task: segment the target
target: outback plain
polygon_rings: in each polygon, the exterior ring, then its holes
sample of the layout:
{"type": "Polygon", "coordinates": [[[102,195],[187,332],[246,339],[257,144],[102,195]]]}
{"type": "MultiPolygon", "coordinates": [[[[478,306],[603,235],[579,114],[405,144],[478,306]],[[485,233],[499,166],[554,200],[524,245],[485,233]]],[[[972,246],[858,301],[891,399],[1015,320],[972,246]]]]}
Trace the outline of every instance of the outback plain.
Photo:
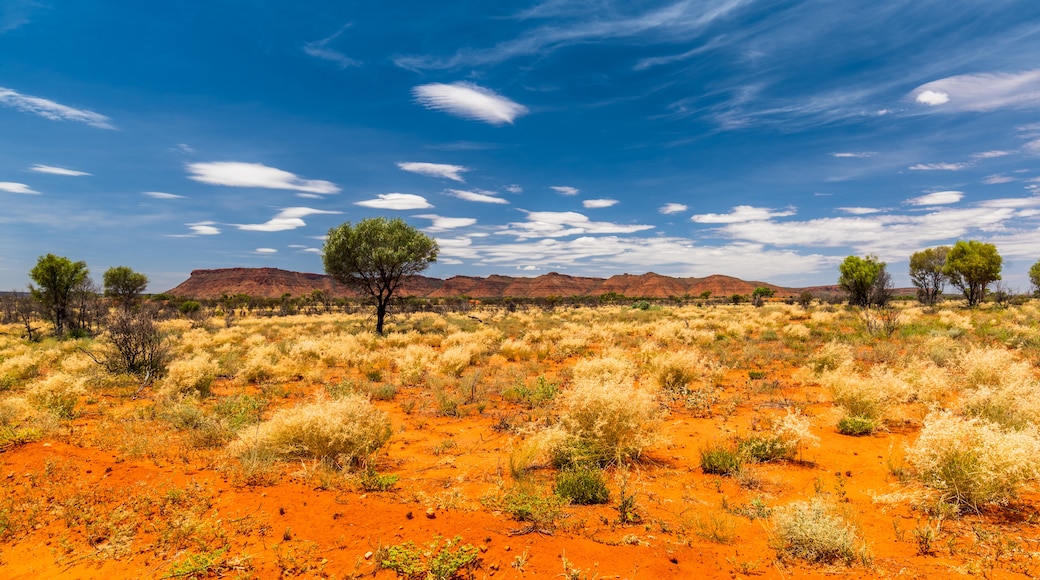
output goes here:
{"type": "Polygon", "coordinates": [[[1040,573],[1040,514],[1035,484],[1040,471],[1040,375],[1040,303],[967,307],[954,300],[930,308],[902,300],[883,310],[814,303],[721,304],[661,301],[597,306],[476,306],[463,312],[398,313],[388,319],[384,337],[373,333],[371,313],[262,316],[213,311],[155,322],[165,369],[146,376],[116,372],[102,364],[115,347],[107,332],[90,339],[26,341],[15,324],[0,327],[0,567],[7,578],[279,578],[544,578],[703,578],[943,577],[1028,578],[1040,573]]]}

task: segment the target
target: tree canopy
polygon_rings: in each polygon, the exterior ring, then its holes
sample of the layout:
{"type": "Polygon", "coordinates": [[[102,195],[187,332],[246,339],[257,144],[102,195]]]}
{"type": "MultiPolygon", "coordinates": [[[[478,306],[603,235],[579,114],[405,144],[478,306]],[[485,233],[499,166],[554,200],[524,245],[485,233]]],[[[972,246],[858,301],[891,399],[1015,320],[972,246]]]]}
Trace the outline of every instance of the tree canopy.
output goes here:
{"type": "Polygon", "coordinates": [[[839,285],[843,291],[847,293],[850,304],[859,306],[868,307],[876,297],[877,291],[875,287],[886,266],[884,262],[880,262],[877,256],[869,255],[865,259],[850,254],[839,267],[840,274],[839,285]]]}
{"type": "Polygon", "coordinates": [[[136,272],[126,266],[117,266],[109,269],[103,274],[103,283],[105,295],[117,299],[122,305],[125,310],[129,310],[147,286],[148,280],[144,274],[136,272]]]}
{"type": "Polygon", "coordinates": [[[382,334],[385,316],[391,299],[402,281],[423,271],[436,260],[438,249],[436,241],[399,219],[380,218],[365,219],[354,225],[347,222],[329,231],[323,250],[323,259],[325,271],[338,281],[371,298],[376,305],[377,333],[382,334]]]}
{"type": "Polygon", "coordinates": [[[69,317],[69,309],[75,292],[89,282],[89,271],[84,261],[73,262],[67,258],[48,254],[39,258],[35,267],[28,273],[37,286],[29,285],[31,296],[41,304],[54,326],[54,334],[60,337],[64,336],[66,323],[69,317]]]}
{"type": "Polygon", "coordinates": [[[924,304],[932,305],[936,303],[942,296],[946,282],[948,278],[944,270],[948,253],[950,249],[948,246],[940,246],[933,248],[929,248],[912,254],[909,263],[909,272],[912,283],[918,290],[918,299],[924,304]]]}
{"type": "Polygon", "coordinates": [[[980,242],[975,240],[959,240],[948,252],[943,272],[948,276],[951,283],[962,291],[968,302],[968,307],[975,307],[983,301],[989,284],[1001,279],[1002,258],[999,254],[994,244],[980,242]]]}
{"type": "Polygon", "coordinates": [[[1030,281],[1033,287],[1034,295],[1040,295],[1040,260],[1039,260],[1031,266],[1028,273],[1030,281]]]}

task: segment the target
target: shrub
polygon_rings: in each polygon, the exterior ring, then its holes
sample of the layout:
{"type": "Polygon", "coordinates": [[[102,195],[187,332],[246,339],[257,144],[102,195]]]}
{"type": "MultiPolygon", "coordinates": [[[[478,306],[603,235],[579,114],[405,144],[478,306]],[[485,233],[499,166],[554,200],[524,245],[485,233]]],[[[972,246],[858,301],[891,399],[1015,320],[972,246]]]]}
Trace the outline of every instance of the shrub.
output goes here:
{"type": "Polygon", "coordinates": [[[198,396],[205,397],[211,395],[211,386],[219,371],[219,364],[208,356],[204,354],[200,354],[188,359],[180,359],[171,363],[168,368],[167,375],[160,384],[158,392],[161,396],[168,397],[179,395],[198,396]]]}
{"type": "Polygon", "coordinates": [[[906,458],[921,481],[939,492],[941,501],[974,511],[990,505],[1005,505],[1017,496],[1018,489],[1025,483],[1037,479],[1040,474],[1040,442],[1034,432],[1006,431],[998,426],[983,420],[958,417],[946,412],[938,412],[927,415],[919,439],[908,449],[906,458]]]}
{"type": "Polygon", "coordinates": [[[506,513],[514,520],[528,524],[517,533],[545,532],[551,532],[566,515],[562,508],[564,500],[554,493],[545,493],[533,483],[522,482],[509,489],[500,497],[487,500],[488,504],[495,509],[499,509],[506,513]]]}
{"type": "Polygon", "coordinates": [[[630,363],[613,359],[600,359],[593,361],[584,361],[575,366],[575,383],[570,391],[562,396],[564,411],[559,422],[567,437],[551,452],[555,465],[573,465],[587,463],[601,465],[616,464],[639,458],[644,451],[658,440],[657,432],[661,418],[661,411],[653,394],[630,385],[632,367],[630,363]]]}
{"type": "Polygon", "coordinates": [[[700,463],[703,472],[707,474],[712,474],[730,476],[734,475],[740,472],[743,466],[743,458],[736,448],[732,444],[720,443],[717,442],[701,450],[700,454],[701,458],[700,463]]]}
{"type": "Polygon", "coordinates": [[[424,578],[428,580],[448,580],[457,576],[462,569],[470,570],[476,566],[479,560],[479,549],[469,544],[461,544],[462,540],[461,535],[441,543],[442,538],[438,536],[434,541],[421,548],[411,541],[388,547],[382,552],[380,563],[382,567],[394,571],[401,577],[412,579],[424,578]]]}
{"type": "Polygon", "coordinates": [[[652,377],[655,384],[663,390],[676,393],[684,392],[688,385],[696,380],[700,380],[709,385],[713,385],[720,380],[725,369],[721,364],[695,351],[681,351],[660,356],[654,362],[652,368],[652,377]]]}
{"type": "Polygon", "coordinates": [[[782,440],[777,436],[753,436],[739,439],[737,443],[737,454],[740,459],[751,462],[767,462],[793,458],[796,450],[793,446],[782,440]]]}
{"type": "Polygon", "coordinates": [[[873,418],[862,416],[846,416],[838,421],[838,428],[839,432],[845,435],[856,436],[868,435],[877,430],[877,424],[873,418]]]}
{"type": "Polygon", "coordinates": [[[807,502],[798,501],[776,511],[774,519],[774,546],[781,558],[796,558],[815,563],[829,563],[840,561],[850,565],[856,557],[856,531],[831,507],[817,497],[807,502]]]}
{"type": "Polygon", "coordinates": [[[85,392],[84,379],[78,379],[64,373],[59,372],[51,375],[44,379],[34,382],[27,391],[27,399],[38,409],[52,413],[61,419],[73,419],[76,415],[76,408],[80,396],[85,392]]]}
{"type": "Polygon", "coordinates": [[[358,395],[349,395],[335,400],[321,400],[278,411],[268,420],[258,425],[256,429],[246,430],[232,446],[232,452],[238,455],[254,450],[267,451],[281,457],[304,457],[336,462],[343,465],[357,464],[364,461],[387,442],[391,434],[391,426],[387,415],[374,407],[365,397],[358,395]]]}
{"type": "Polygon", "coordinates": [[[607,504],[610,499],[610,493],[602,470],[588,467],[577,467],[562,471],[557,475],[554,487],[554,493],[569,503],[576,505],[584,505],[607,504]]]}
{"type": "Polygon", "coordinates": [[[110,372],[122,372],[147,376],[157,376],[165,372],[169,356],[169,348],[164,334],[156,324],[154,313],[148,310],[144,310],[137,312],[121,311],[110,318],[106,332],[108,347],[102,356],[102,363],[110,372]]]}

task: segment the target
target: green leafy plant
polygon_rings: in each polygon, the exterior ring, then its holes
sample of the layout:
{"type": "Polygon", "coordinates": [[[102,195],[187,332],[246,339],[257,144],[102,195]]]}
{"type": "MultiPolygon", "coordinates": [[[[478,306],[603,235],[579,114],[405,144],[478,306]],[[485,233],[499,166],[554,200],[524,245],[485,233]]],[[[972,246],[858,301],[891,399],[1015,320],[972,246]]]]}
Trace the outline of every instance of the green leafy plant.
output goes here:
{"type": "Polygon", "coordinates": [[[716,442],[701,450],[701,468],[704,473],[709,474],[732,476],[740,472],[743,466],[744,461],[741,455],[733,445],[721,442],[716,442]]]}
{"type": "Polygon", "coordinates": [[[457,577],[461,571],[473,569],[479,561],[479,549],[469,544],[462,544],[461,535],[443,542],[443,537],[437,536],[432,542],[421,548],[411,541],[384,548],[380,562],[383,568],[394,571],[400,576],[410,579],[425,578],[429,580],[447,580],[457,577]]]}
{"type": "Polygon", "coordinates": [[[607,504],[610,499],[610,493],[602,470],[592,467],[575,467],[561,472],[557,475],[554,487],[554,493],[569,503],[577,505],[607,504]]]}

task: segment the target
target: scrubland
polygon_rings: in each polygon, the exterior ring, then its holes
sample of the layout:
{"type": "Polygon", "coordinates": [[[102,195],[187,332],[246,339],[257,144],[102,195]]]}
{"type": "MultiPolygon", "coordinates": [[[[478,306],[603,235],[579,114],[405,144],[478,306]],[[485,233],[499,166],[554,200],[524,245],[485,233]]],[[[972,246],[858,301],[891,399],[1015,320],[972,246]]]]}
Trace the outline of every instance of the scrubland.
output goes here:
{"type": "Polygon", "coordinates": [[[373,334],[371,317],[355,315],[178,319],[160,322],[166,371],[130,374],[102,364],[109,337],[27,343],[16,326],[0,327],[0,564],[4,577],[242,577],[550,577],[581,578],[907,576],[1032,577],[1040,572],[1040,512],[1036,485],[1040,472],[1040,305],[967,309],[954,302],[932,310],[905,303],[883,313],[825,305],[661,305],[646,308],[624,306],[402,314],[389,319],[385,337],[373,334]]]}

